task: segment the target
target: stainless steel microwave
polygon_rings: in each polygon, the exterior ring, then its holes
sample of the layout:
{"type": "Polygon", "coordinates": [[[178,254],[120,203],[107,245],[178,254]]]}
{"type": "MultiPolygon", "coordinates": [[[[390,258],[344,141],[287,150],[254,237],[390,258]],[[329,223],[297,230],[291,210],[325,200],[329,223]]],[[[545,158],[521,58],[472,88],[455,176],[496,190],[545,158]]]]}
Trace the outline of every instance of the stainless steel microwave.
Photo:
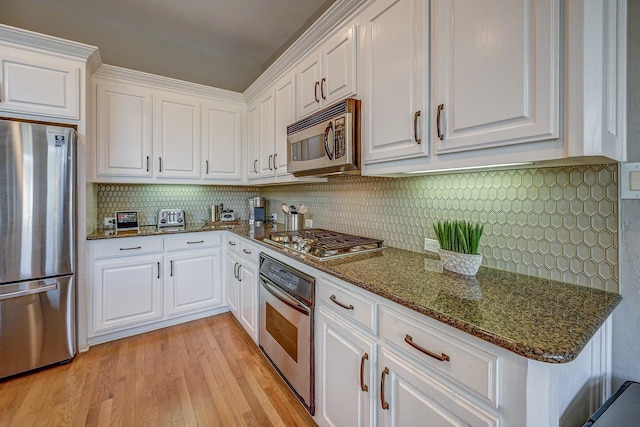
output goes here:
{"type": "Polygon", "coordinates": [[[317,112],[292,124],[287,127],[288,151],[287,171],[296,176],[323,176],[337,174],[360,174],[360,100],[349,98],[317,112]]]}

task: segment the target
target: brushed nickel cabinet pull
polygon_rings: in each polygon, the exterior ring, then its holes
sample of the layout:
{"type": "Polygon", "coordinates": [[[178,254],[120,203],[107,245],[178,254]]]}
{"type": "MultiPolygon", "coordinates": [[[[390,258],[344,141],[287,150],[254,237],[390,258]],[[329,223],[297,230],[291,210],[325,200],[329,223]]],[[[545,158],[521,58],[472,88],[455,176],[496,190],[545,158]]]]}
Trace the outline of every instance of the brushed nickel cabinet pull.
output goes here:
{"type": "Polygon", "coordinates": [[[160,279],[160,262],[157,262],[157,266],[158,270],[157,274],[157,278],[160,279]]]}
{"type": "Polygon", "coordinates": [[[242,250],[245,254],[251,254],[252,252],[248,250],[246,248],[242,250]]]}
{"type": "Polygon", "coordinates": [[[275,170],[277,170],[278,169],[277,164],[277,158],[278,154],[276,153],[272,156],[274,156],[273,161],[273,165],[275,170]]]}
{"type": "Polygon", "coordinates": [[[441,128],[441,120],[442,112],[444,109],[444,104],[439,104],[437,108],[437,115],[436,119],[437,129],[437,136],[439,140],[444,140],[444,134],[441,128]]]}
{"type": "Polygon", "coordinates": [[[235,242],[229,241],[228,240],[228,244],[232,246],[234,246],[237,244],[235,242]]]}
{"type": "Polygon", "coordinates": [[[162,157],[159,157],[159,172],[162,172],[162,157]]]}
{"type": "Polygon", "coordinates": [[[417,144],[421,144],[421,138],[419,138],[418,133],[418,118],[420,117],[421,113],[421,111],[416,111],[414,115],[414,124],[413,122],[414,128],[414,137],[415,141],[417,144]]]}
{"type": "Polygon", "coordinates": [[[272,163],[273,155],[270,155],[268,160],[268,164],[269,170],[273,170],[272,167],[272,163]]]}
{"type": "Polygon", "coordinates": [[[205,161],[206,165],[206,174],[209,174],[209,160],[207,160],[205,161]]]}
{"type": "Polygon", "coordinates": [[[361,391],[364,392],[368,392],[368,387],[364,382],[364,371],[365,361],[368,360],[368,354],[366,353],[365,352],[361,358],[360,371],[360,381],[361,391]]]}
{"type": "Polygon", "coordinates": [[[337,300],[336,296],[335,295],[331,295],[330,298],[331,301],[341,307],[347,310],[354,310],[354,306],[350,304],[348,305],[346,305],[337,300]]]}
{"type": "Polygon", "coordinates": [[[450,357],[446,354],[442,353],[439,355],[428,350],[422,347],[415,343],[410,335],[406,334],[404,340],[408,344],[415,349],[423,353],[428,356],[440,361],[449,361],[450,357]]]}
{"type": "Polygon", "coordinates": [[[204,240],[199,240],[201,241],[187,241],[187,244],[199,244],[204,243],[204,240]]]}
{"type": "Polygon", "coordinates": [[[148,156],[146,156],[146,171],[149,172],[149,165],[150,157],[148,156]]]}
{"type": "Polygon", "coordinates": [[[237,277],[238,281],[242,282],[242,279],[240,274],[242,266],[240,263],[238,266],[238,273],[237,277]]]}
{"type": "Polygon", "coordinates": [[[258,173],[257,168],[257,161],[259,160],[255,159],[254,162],[253,166],[254,172],[255,173],[257,174],[258,173]]]}
{"type": "Polygon", "coordinates": [[[319,82],[315,82],[314,92],[314,96],[316,103],[319,103],[320,101],[317,94],[318,88],[320,84],[319,82]]]}
{"type": "Polygon", "coordinates": [[[118,250],[122,251],[133,250],[137,250],[142,248],[141,246],[137,246],[135,247],[121,248],[118,250]]]}
{"type": "Polygon", "coordinates": [[[173,277],[173,260],[171,260],[170,263],[170,277],[173,277]]]}
{"type": "Polygon", "coordinates": [[[238,266],[238,262],[236,262],[234,266],[234,276],[237,280],[238,278],[238,274],[237,270],[238,266]]]}
{"type": "Polygon", "coordinates": [[[326,82],[326,78],[322,78],[320,85],[321,92],[321,96],[323,100],[326,100],[326,96],[324,91],[324,87],[326,82]]]}
{"type": "Polygon", "coordinates": [[[388,374],[389,376],[389,370],[386,366],[382,372],[381,379],[380,392],[380,396],[381,406],[383,410],[387,410],[389,409],[389,405],[385,398],[385,379],[388,374]]]}

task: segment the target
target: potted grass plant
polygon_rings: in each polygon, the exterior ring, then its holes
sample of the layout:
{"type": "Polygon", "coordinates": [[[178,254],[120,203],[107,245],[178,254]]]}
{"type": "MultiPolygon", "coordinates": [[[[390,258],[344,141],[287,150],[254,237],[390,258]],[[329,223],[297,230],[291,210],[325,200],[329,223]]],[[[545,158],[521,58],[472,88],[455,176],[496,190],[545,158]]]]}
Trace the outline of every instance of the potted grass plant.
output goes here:
{"type": "Polygon", "coordinates": [[[457,273],[472,276],[476,274],[482,262],[482,254],[478,253],[479,242],[483,232],[483,225],[478,223],[473,223],[462,220],[463,221],[451,221],[437,222],[433,227],[440,246],[439,253],[444,268],[457,273]]]}

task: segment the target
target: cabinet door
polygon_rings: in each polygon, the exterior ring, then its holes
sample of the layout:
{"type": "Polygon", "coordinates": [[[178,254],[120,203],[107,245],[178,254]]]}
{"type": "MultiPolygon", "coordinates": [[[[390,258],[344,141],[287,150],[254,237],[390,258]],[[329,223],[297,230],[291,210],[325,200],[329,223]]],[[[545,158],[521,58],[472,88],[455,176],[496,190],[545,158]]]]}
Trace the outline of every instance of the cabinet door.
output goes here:
{"type": "Polygon", "coordinates": [[[202,109],[202,121],[203,153],[204,161],[203,166],[203,179],[217,179],[242,181],[242,160],[241,151],[242,147],[241,120],[241,108],[234,105],[226,105],[222,103],[205,103],[202,109]]]}
{"type": "Polygon", "coordinates": [[[320,109],[321,105],[320,83],[322,78],[322,51],[320,50],[312,53],[303,60],[298,66],[296,70],[297,98],[297,117],[300,118],[320,109]]]}
{"type": "Polygon", "coordinates": [[[66,61],[47,55],[21,51],[17,49],[2,47],[0,51],[1,70],[0,75],[0,110],[44,116],[76,119],[80,119],[80,65],[71,61],[66,61]]]}
{"type": "Polygon", "coordinates": [[[424,370],[382,347],[380,353],[378,368],[380,392],[378,406],[380,413],[380,424],[384,426],[410,426],[425,425],[442,427],[451,426],[496,427],[500,425],[499,418],[480,407],[464,399],[453,390],[433,378],[424,370]]]}
{"type": "Polygon", "coordinates": [[[241,324],[247,332],[257,344],[258,338],[258,282],[257,265],[242,259],[238,271],[238,277],[240,294],[239,297],[239,320],[241,324]]]}
{"type": "Polygon", "coordinates": [[[239,259],[237,255],[233,253],[227,252],[226,260],[226,275],[227,297],[227,303],[232,314],[239,320],[240,294],[240,283],[237,278],[237,269],[239,265],[239,259]]]}
{"type": "Polygon", "coordinates": [[[344,32],[340,33],[329,40],[323,46],[322,56],[323,70],[322,78],[320,81],[320,96],[325,106],[344,98],[354,95],[356,92],[357,61],[356,52],[356,27],[352,26],[344,32]]]}
{"type": "Polygon", "coordinates": [[[259,146],[260,138],[259,140],[260,131],[259,127],[260,123],[258,101],[248,105],[247,114],[247,178],[251,180],[259,178],[259,146]]]}
{"type": "Polygon", "coordinates": [[[161,177],[184,178],[200,178],[200,158],[201,154],[200,125],[200,109],[199,100],[193,98],[167,94],[160,94],[156,97],[155,114],[155,146],[156,176],[161,177]]]}
{"type": "Polygon", "coordinates": [[[152,177],[152,94],[150,90],[132,85],[107,82],[99,82],[96,86],[96,105],[97,176],[119,176],[152,177]]]}
{"type": "Polygon", "coordinates": [[[559,134],[559,84],[560,66],[559,45],[560,41],[559,2],[552,0],[529,1],[525,0],[500,0],[489,2],[470,2],[458,0],[434,0],[433,5],[433,45],[434,91],[432,136],[437,154],[456,152],[557,138],[559,134]]]}
{"type": "Polygon", "coordinates": [[[258,165],[260,177],[270,177],[274,176],[275,133],[274,126],[275,110],[274,91],[270,89],[263,94],[258,103],[259,113],[259,149],[260,155],[258,165]]]}
{"type": "Polygon", "coordinates": [[[429,154],[427,97],[428,89],[428,14],[425,0],[378,0],[366,11],[363,17],[364,45],[362,57],[362,64],[364,80],[364,124],[363,163],[369,163],[427,156],[429,154]]]}
{"type": "Polygon", "coordinates": [[[112,332],[117,330],[149,323],[162,318],[162,280],[160,271],[162,260],[161,256],[142,256],[96,261],[94,265],[94,332],[112,332]]]}
{"type": "Polygon", "coordinates": [[[275,154],[274,163],[275,171],[277,176],[287,175],[288,150],[287,133],[287,126],[295,121],[295,74],[291,73],[277,83],[275,87],[275,154]]]}
{"type": "Polygon", "coordinates": [[[187,251],[179,255],[173,255],[167,259],[165,277],[165,296],[167,309],[166,314],[170,316],[193,313],[217,307],[223,305],[222,297],[221,248],[216,248],[205,251],[187,251]]]}
{"type": "Polygon", "coordinates": [[[316,327],[319,343],[317,370],[318,370],[319,410],[318,416],[322,425],[339,427],[344,426],[363,427],[373,425],[375,405],[374,399],[375,393],[375,357],[376,345],[373,339],[355,331],[355,328],[339,321],[322,307],[318,312],[316,327]]]}

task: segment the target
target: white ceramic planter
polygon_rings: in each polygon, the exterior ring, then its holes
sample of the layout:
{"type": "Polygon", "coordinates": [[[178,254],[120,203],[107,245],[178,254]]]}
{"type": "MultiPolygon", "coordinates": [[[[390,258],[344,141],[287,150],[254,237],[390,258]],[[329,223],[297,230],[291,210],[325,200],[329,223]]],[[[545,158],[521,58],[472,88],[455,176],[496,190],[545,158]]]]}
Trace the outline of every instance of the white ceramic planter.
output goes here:
{"type": "Polygon", "coordinates": [[[439,249],[440,258],[444,269],[464,275],[475,276],[482,262],[482,254],[466,254],[439,249]]]}

